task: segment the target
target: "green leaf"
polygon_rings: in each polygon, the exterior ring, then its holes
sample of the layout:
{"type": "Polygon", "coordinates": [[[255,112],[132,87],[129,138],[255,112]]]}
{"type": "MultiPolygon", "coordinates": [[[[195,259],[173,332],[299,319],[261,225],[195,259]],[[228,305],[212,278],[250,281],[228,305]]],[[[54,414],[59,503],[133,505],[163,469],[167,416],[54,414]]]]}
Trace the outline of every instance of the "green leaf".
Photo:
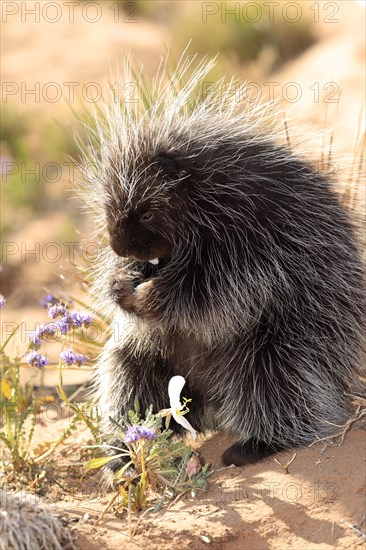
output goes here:
{"type": "Polygon", "coordinates": [[[140,407],[139,402],[137,397],[136,397],[134,402],[134,406],[136,414],[139,418],[140,415],[140,407]]]}
{"type": "Polygon", "coordinates": [[[118,471],[115,476],[115,480],[117,480],[123,475],[126,470],[132,463],[134,462],[131,460],[126,464],[119,470],[118,471]]]}
{"type": "Polygon", "coordinates": [[[115,419],[110,416],[109,415],[109,419],[113,425],[114,424],[117,427],[123,432],[125,431],[125,428],[127,428],[128,426],[128,424],[124,418],[121,418],[120,423],[118,423],[115,419]],[[123,427],[122,422],[125,425],[123,427]]]}
{"type": "Polygon", "coordinates": [[[170,430],[169,429],[169,426],[172,415],[170,414],[169,413],[166,417],[165,424],[166,431],[170,430]]]}
{"type": "Polygon", "coordinates": [[[122,455],[113,455],[115,456],[102,457],[90,460],[83,465],[84,468],[89,469],[93,469],[98,468],[117,458],[118,458],[122,455]]]}

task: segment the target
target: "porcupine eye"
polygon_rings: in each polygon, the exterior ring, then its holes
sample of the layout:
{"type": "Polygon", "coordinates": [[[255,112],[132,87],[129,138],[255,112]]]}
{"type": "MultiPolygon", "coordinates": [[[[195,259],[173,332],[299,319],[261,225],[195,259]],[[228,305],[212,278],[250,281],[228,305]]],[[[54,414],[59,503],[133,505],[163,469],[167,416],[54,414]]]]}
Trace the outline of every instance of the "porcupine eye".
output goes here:
{"type": "Polygon", "coordinates": [[[140,217],[140,221],[144,222],[148,222],[152,220],[153,218],[153,212],[149,211],[145,211],[140,217]]]}

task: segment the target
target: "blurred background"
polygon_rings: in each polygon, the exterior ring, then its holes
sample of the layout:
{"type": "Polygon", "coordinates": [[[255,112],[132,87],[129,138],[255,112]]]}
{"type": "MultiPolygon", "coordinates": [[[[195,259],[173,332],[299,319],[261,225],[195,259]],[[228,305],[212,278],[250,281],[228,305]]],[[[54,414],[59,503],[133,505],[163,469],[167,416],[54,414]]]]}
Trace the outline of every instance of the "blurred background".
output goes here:
{"type": "MultiPolygon", "coordinates": [[[[76,191],[77,174],[69,157],[79,158],[74,133],[81,104],[88,108],[98,101],[105,81],[117,82],[113,78],[128,52],[153,75],[168,47],[177,59],[187,47],[188,54],[218,56],[214,77],[225,76],[254,82],[264,98],[282,97],[282,106],[316,128],[335,123],[334,142],[351,157],[364,123],[362,113],[365,88],[365,3],[351,0],[332,2],[215,2],[156,0],[125,2],[78,2],[2,2],[1,74],[2,84],[0,149],[1,172],[1,216],[2,250],[1,293],[6,296],[7,306],[2,313],[10,322],[33,314],[46,291],[59,284],[60,273],[81,253],[77,243],[93,241],[93,221],[82,210],[76,191]]],[[[93,252],[83,249],[88,257],[93,252]]]]}

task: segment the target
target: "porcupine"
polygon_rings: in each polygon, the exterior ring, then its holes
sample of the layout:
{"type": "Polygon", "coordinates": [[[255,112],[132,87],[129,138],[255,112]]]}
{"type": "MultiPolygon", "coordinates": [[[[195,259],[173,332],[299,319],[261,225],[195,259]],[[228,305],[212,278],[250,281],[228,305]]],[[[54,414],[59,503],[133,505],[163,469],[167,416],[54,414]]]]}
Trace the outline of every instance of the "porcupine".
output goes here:
{"type": "MultiPolygon", "coordinates": [[[[191,398],[189,420],[198,432],[214,429],[235,436],[237,441],[223,453],[223,464],[241,466],[282,450],[295,448],[331,434],[349,415],[348,391],[356,383],[364,330],[364,271],[350,217],[333,189],[331,177],[294,151],[286,141],[280,142],[278,125],[267,126],[264,105],[249,105],[228,87],[223,94],[221,85],[212,86],[203,99],[191,101],[193,92],[202,84],[213,64],[202,63],[178,92],[175,85],[155,84],[156,100],[146,109],[114,101],[105,106],[105,115],[96,119],[97,146],[90,149],[87,191],[110,238],[97,268],[96,291],[101,307],[109,306],[118,329],[105,347],[97,368],[96,391],[103,415],[103,430],[116,430],[107,417],[118,419],[132,408],[136,396],[143,411],[152,404],[154,412],[167,407],[167,383],[176,373],[186,377],[185,395],[191,398]]],[[[178,432],[182,428],[172,421],[178,432]]],[[[120,467],[113,461],[110,468],[120,467]]]]}

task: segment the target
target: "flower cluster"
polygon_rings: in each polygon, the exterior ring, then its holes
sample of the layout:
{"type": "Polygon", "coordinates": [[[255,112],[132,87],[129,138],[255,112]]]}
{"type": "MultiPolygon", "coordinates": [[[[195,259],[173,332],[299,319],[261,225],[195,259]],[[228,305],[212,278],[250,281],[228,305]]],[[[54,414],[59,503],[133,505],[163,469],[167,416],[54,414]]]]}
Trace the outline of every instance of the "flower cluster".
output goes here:
{"type": "Polygon", "coordinates": [[[59,303],[49,307],[48,312],[49,317],[54,320],[57,327],[61,334],[66,334],[73,328],[79,328],[83,326],[86,327],[90,326],[92,322],[92,318],[90,314],[84,312],[74,311],[69,314],[67,307],[59,303]]]}
{"type": "Polygon", "coordinates": [[[0,309],[4,306],[6,301],[5,297],[1,294],[0,295],[0,309]]]}
{"type": "Polygon", "coordinates": [[[60,354],[61,358],[65,364],[70,365],[68,366],[75,364],[79,366],[83,365],[84,364],[88,361],[88,357],[81,354],[79,354],[75,353],[72,349],[69,350],[60,354]]]}
{"type": "Polygon", "coordinates": [[[60,303],[56,303],[48,308],[48,315],[51,319],[55,319],[68,313],[67,308],[66,306],[60,303]]]}
{"type": "MultiPolygon", "coordinates": [[[[42,305],[48,307],[48,315],[52,321],[47,324],[41,324],[29,338],[32,349],[38,350],[41,345],[43,340],[48,336],[53,336],[58,332],[64,335],[68,334],[70,330],[85,327],[89,327],[92,323],[92,318],[90,314],[86,312],[82,312],[75,310],[70,313],[67,306],[59,302],[55,303],[55,298],[49,294],[43,299],[42,305]]],[[[68,365],[75,364],[79,366],[83,365],[88,361],[88,357],[81,354],[74,353],[72,349],[68,351],[62,352],[60,356],[62,361],[68,365]]],[[[48,364],[48,359],[37,351],[33,351],[27,358],[30,365],[42,368],[48,364]]]]}
{"type": "Polygon", "coordinates": [[[70,315],[70,317],[71,323],[73,327],[82,327],[80,326],[89,327],[92,323],[92,318],[90,314],[83,312],[73,311],[70,315]]]}
{"type": "Polygon", "coordinates": [[[47,357],[43,356],[39,352],[33,351],[28,355],[27,360],[29,364],[38,368],[43,368],[48,365],[49,362],[47,357]]]}
{"type": "Polygon", "coordinates": [[[60,333],[65,335],[66,334],[71,330],[71,326],[68,312],[65,316],[57,318],[55,321],[57,328],[60,332],[60,333]]]}
{"type": "Polygon", "coordinates": [[[129,427],[125,433],[124,440],[126,443],[130,443],[138,441],[141,439],[146,439],[151,440],[155,438],[156,434],[154,430],[150,428],[142,426],[137,425],[133,425],[129,427]]]}
{"type": "Polygon", "coordinates": [[[74,311],[70,313],[65,305],[57,303],[48,307],[48,314],[53,322],[46,325],[41,325],[30,337],[30,342],[35,346],[40,346],[42,340],[47,336],[53,335],[58,331],[65,336],[72,328],[89,327],[92,322],[92,318],[89,313],[74,311]]]}
{"type": "Polygon", "coordinates": [[[43,324],[39,326],[36,330],[29,338],[31,343],[35,346],[40,346],[41,344],[41,340],[48,336],[52,336],[56,333],[57,327],[54,323],[50,324],[44,325],[43,324]]]}

